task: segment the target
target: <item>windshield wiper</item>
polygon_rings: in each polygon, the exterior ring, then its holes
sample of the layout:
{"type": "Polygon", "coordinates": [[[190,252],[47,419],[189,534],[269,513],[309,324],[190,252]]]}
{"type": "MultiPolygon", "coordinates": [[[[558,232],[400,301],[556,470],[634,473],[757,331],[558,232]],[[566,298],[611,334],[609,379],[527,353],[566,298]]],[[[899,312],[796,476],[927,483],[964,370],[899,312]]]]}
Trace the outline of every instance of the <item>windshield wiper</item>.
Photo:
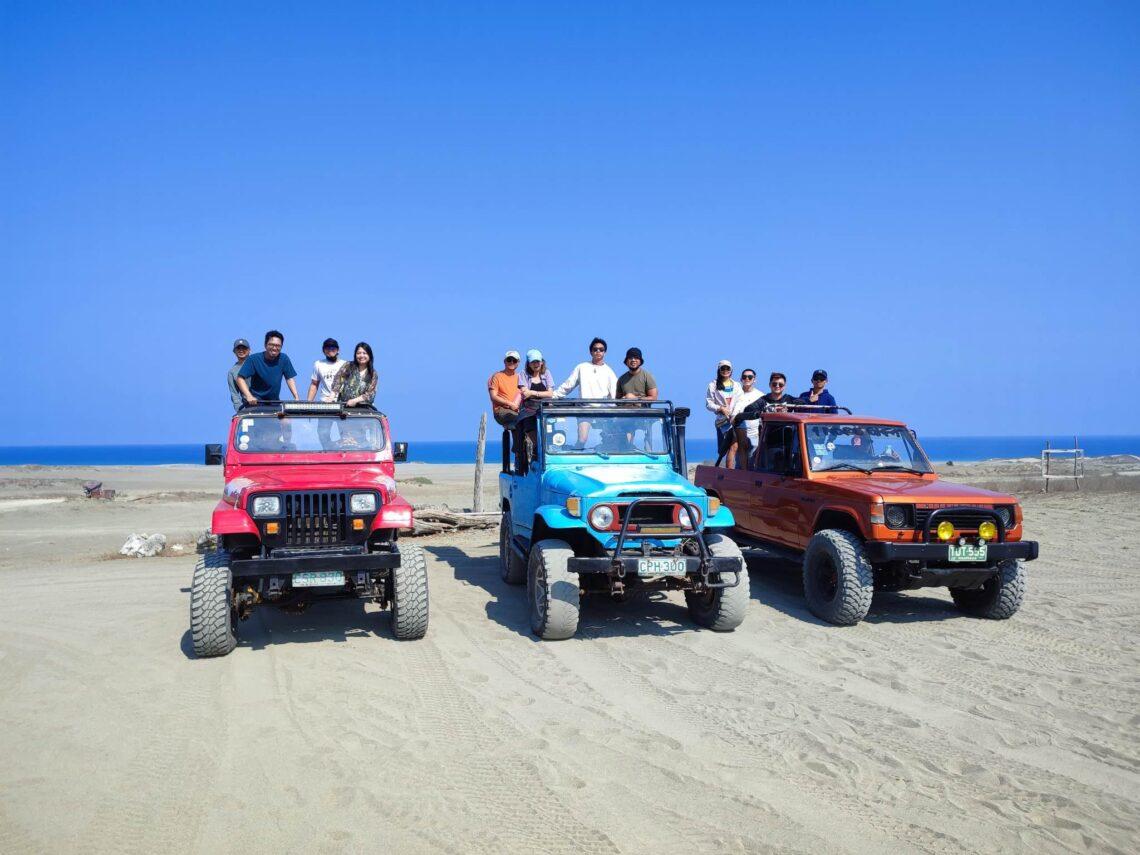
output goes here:
{"type": "Polygon", "coordinates": [[[923,470],[919,470],[912,467],[899,464],[880,464],[875,468],[879,471],[887,470],[896,471],[902,471],[913,472],[917,474],[926,474],[923,470]]]}
{"type": "Polygon", "coordinates": [[[817,469],[814,471],[828,471],[844,469],[858,471],[866,473],[869,471],[868,470],[855,464],[847,462],[838,462],[828,466],[817,469]]]}

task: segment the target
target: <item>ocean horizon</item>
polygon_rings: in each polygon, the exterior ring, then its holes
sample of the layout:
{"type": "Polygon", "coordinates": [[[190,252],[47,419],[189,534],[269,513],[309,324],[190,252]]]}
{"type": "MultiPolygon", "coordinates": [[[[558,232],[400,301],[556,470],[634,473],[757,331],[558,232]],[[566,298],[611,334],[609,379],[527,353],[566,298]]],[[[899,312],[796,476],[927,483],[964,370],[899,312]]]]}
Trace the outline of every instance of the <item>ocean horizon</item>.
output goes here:
{"type": "MultiPolygon", "coordinates": [[[[154,444],[27,446],[0,446],[0,466],[34,465],[55,466],[90,466],[202,464],[204,460],[204,443],[189,444],[154,444]]],[[[1039,457],[1047,442],[1055,449],[1073,448],[1073,435],[1047,436],[994,436],[920,437],[921,443],[933,463],[981,461],[992,459],[1039,457]]],[[[440,464],[474,463],[476,458],[476,441],[409,441],[409,462],[440,464]]],[[[1101,435],[1076,438],[1086,457],[1121,455],[1140,456],[1140,435],[1101,435]]],[[[687,438],[686,447],[690,463],[716,459],[716,443],[714,438],[687,438]]],[[[497,439],[487,441],[485,459],[490,462],[499,460],[500,446],[497,439]]]]}

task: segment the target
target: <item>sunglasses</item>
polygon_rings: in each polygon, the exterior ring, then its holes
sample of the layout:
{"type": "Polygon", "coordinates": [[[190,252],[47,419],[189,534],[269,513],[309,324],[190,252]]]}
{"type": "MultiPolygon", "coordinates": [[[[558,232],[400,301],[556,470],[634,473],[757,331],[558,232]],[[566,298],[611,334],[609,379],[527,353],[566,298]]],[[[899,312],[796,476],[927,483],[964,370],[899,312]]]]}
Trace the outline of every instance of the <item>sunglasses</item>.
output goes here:
{"type": "Polygon", "coordinates": [[[742,375],[741,379],[744,380],[753,380],[755,379],[755,375],[745,374],[746,375],[742,375]]]}
{"type": "Polygon", "coordinates": [[[516,365],[519,361],[518,359],[511,357],[504,360],[505,363],[516,363],[516,365]]]}
{"type": "Polygon", "coordinates": [[[730,366],[722,366],[717,370],[720,372],[726,372],[724,371],[731,372],[731,369],[732,370],[730,366]]]}
{"type": "Polygon", "coordinates": [[[786,383],[782,382],[776,381],[769,384],[774,388],[777,388],[784,387],[786,383]]]}
{"type": "Polygon", "coordinates": [[[597,347],[593,347],[595,348],[591,348],[591,352],[599,352],[603,353],[606,352],[605,348],[597,347]]]}

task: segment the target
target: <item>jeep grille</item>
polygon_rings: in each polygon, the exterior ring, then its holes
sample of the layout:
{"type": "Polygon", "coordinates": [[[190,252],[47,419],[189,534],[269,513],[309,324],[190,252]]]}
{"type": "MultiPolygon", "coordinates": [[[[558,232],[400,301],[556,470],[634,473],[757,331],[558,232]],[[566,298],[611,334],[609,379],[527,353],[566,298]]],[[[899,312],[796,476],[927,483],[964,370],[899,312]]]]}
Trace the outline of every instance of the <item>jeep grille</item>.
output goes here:
{"type": "MultiPolygon", "coordinates": [[[[950,509],[940,516],[939,520],[947,520],[952,523],[956,530],[963,531],[977,530],[980,523],[994,520],[990,515],[964,509],[960,511],[954,509],[950,509]]],[[[915,529],[924,530],[932,509],[915,508],[915,529]]]]}
{"type": "Polygon", "coordinates": [[[328,546],[346,543],[348,531],[348,492],[327,492],[284,493],[284,529],[286,546],[328,546]]]}

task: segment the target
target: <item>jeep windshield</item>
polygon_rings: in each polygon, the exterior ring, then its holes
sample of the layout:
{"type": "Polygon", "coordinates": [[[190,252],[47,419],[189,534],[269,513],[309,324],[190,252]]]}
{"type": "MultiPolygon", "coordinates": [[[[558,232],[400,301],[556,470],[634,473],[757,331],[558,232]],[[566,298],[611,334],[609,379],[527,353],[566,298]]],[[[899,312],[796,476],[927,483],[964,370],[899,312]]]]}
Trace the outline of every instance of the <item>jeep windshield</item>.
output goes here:
{"type": "Polygon", "coordinates": [[[274,414],[252,415],[240,417],[233,441],[235,450],[243,453],[308,454],[327,452],[380,452],[386,447],[386,439],[381,418],[370,415],[340,417],[336,415],[295,415],[280,417],[274,414]]]}
{"type": "Polygon", "coordinates": [[[607,407],[596,415],[583,413],[561,415],[547,414],[542,421],[542,441],[547,456],[591,456],[631,462],[645,462],[646,457],[664,461],[671,460],[671,432],[664,413],[644,410],[633,410],[627,414],[621,412],[620,407],[607,407]]]}
{"type": "Polygon", "coordinates": [[[934,471],[907,428],[898,425],[842,423],[810,424],[805,425],[809,465],[812,471],[848,471],[857,470],[871,472],[894,471],[926,474],[934,471]]]}

